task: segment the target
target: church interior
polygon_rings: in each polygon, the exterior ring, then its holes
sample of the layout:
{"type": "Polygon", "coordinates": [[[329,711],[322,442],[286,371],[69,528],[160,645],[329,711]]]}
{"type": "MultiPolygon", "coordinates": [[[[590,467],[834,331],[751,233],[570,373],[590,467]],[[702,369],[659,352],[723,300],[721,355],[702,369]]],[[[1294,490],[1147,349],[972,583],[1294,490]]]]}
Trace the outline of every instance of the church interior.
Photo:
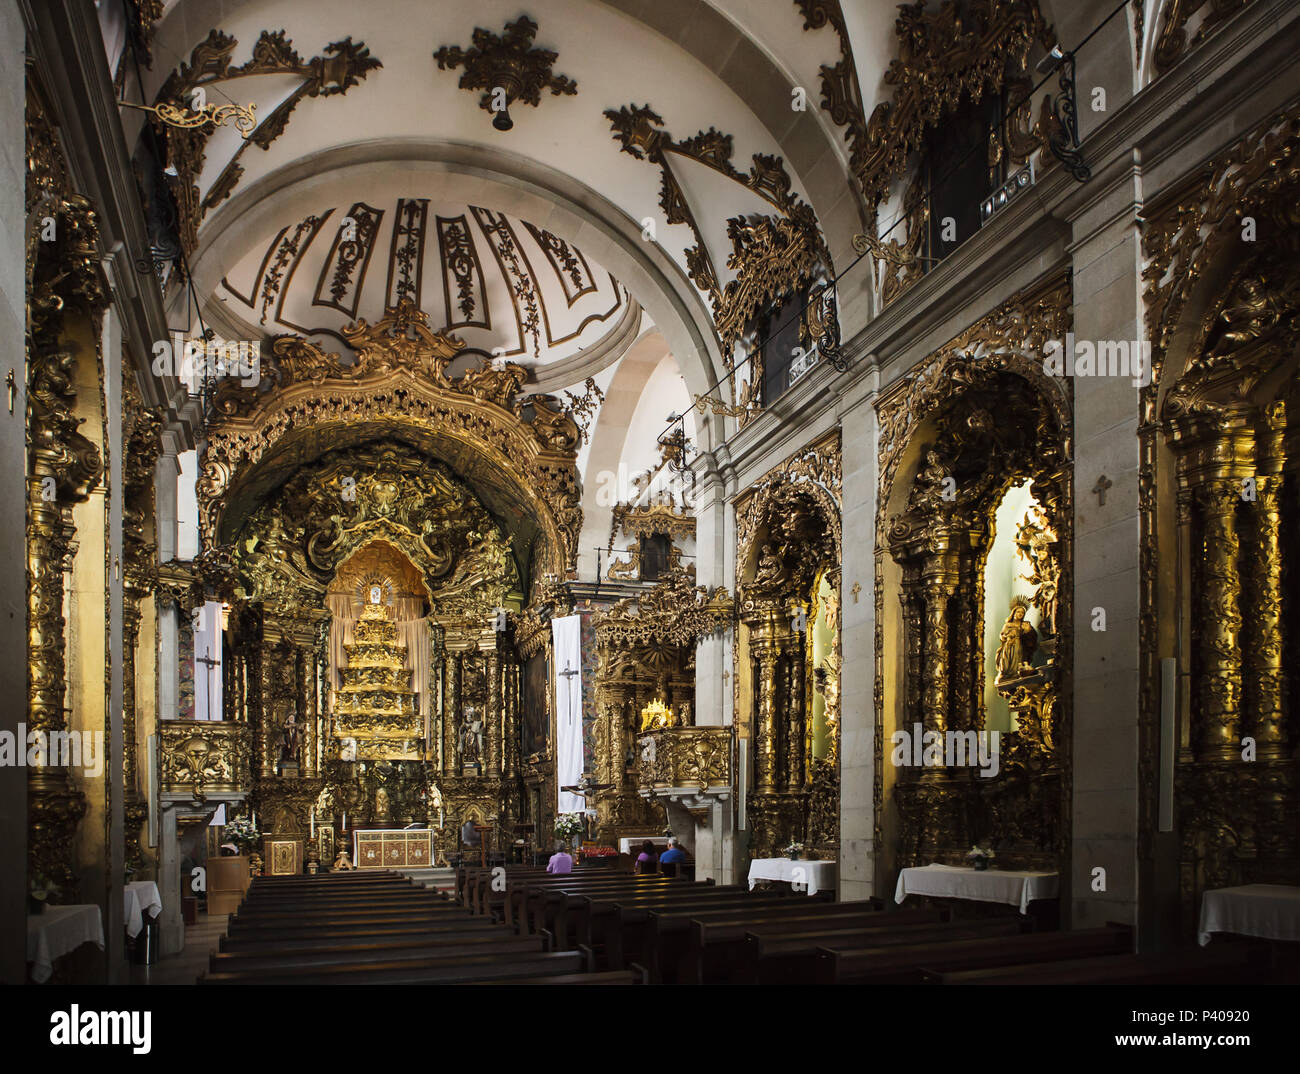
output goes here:
{"type": "Polygon", "coordinates": [[[1300,625],[1300,82],[1300,5],[1261,0],[482,0],[3,0],[3,358],[8,407],[0,434],[3,671],[0,734],[0,980],[17,984],[629,984],[1250,985],[1300,982],[1300,678],[1292,661],[1300,625]]]}

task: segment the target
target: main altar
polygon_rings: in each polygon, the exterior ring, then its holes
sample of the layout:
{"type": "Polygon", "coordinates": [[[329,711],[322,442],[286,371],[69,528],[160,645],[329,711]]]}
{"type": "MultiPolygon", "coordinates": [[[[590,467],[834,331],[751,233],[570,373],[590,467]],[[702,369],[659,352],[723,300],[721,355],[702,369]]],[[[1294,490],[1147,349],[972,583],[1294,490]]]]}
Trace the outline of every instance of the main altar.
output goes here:
{"type": "Polygon", "coordinates": [[[354,861],[357,869],[377,869],[428,868],[433,860],[433,832],[428,829],[400,829],[396,830],[357,830],[354,834],[354,861]]]}

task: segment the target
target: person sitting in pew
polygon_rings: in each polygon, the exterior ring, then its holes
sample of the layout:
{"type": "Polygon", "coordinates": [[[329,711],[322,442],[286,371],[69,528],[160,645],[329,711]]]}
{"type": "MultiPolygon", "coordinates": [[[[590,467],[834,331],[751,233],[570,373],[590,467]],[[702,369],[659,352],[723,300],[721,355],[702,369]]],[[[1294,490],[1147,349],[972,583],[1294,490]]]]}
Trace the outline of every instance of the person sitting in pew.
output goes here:
{"type": "Polygon", "coordinates": [[[556,851],[549,860],[546,871],[553,874],[570,874],[573,870],[573,858],[562,846],[558,846],[556,851]]]}
{"type": "Polygon", "coordinates": [[[669,847],[658,858],[660,870],[665,876],[673,877],[677,876],[678,864],[686,860],[686,855],[676,836],[669,838],[669,847]]]}
{"type": "Polygon", "coordinates": [[[643,842],[642,849],[636,860],[635,871],[639,874],[649,874],[657,872],[658,859],[654,845],[649,839],[643,842]]]}

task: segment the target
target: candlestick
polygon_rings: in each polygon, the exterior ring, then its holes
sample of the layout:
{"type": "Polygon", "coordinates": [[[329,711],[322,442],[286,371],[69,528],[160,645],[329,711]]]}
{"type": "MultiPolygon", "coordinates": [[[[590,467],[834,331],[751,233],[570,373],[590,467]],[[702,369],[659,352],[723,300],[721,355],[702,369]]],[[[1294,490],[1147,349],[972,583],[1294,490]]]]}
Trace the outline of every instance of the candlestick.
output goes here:
{"type": "Polygon", "coordinates": [[[315,835],[315,811],[313,807],[310,818],[310,834],[313,839],[315,835]]]}
{"type": "Polygon", "coordinates": [[[341,827],[342,831],[346,832],[346,812],[344,811],[342,815],[342,822],[341,827]]]}

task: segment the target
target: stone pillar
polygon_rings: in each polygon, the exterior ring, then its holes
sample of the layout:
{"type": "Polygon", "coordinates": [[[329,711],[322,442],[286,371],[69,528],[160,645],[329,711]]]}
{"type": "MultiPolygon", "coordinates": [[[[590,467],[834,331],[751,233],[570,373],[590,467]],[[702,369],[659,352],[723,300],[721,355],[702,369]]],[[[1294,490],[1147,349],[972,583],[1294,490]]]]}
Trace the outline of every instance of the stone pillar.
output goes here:
{"type": "Polygon", "coordinates": [[[843,547],[841,551],[840,604],[840,822],[839,897],[844,900],[864,900],[877,890],[875,882],[875,789],[877,778],[875,755],[876,680],[882,671],[876,666],[877,597],[875,583],[878,422],[874,404],[878,374],[867,369],[842,396],[841,442],[843,547]]]}

